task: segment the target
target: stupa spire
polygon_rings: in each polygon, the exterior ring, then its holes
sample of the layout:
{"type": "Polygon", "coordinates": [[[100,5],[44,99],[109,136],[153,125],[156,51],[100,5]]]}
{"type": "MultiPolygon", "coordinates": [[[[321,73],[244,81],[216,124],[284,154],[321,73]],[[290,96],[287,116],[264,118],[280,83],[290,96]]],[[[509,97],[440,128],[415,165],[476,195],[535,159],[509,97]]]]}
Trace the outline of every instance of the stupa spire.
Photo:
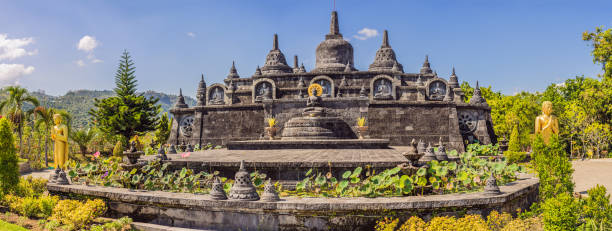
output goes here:
{"type": "Polygon", "coordinates": [[[330,27],[330,35],[340,35],[339,31],[339,27],[337,11],[332,11],[330,27]]]}
{"type": "Polygon", "coordinates": [[[278,36],[275,32],[274,36],[273,45],[273,49],[271,50],[279,50],[278,40],[278,36]]]}
{"type": "Polygon", "coordinates": [[[453,65],[452,72],[452,73],[449,79],[449,84],[452,88],[456,88],[460,87],[459,85],[457,76],[455,72],[455,68],[453,65]]]}
{"type": "Polygon", "coordinates": [[[430,64],[428,59],[428,55],[426,55],[425,60],[420,71],[421,74],[428,74],[432,73],[432,68],[431,70],[430,64]]]}
{"type": "Polygon", "coordinates": [[[188,106],[185,102],[184,98],[182,94],[182,88],[179,88],[179,92],[178,99],[175,105],[174,104],[174,108],[187,108],[188,106]]]}
{"type": "Polygon", "coordinates": [[[227,77],[228,79],[235,78],[239,78],[239,76],[236,69],[235,65],[235,61],[232,61],[232,68],[231,66],[230,71],[227,77]]]}
{"type": "Polygon", "coordinates": [[[384,30],[383,34],[382,47],[390,47],[388,37],[388,31],[386,30],[384,30]]]}

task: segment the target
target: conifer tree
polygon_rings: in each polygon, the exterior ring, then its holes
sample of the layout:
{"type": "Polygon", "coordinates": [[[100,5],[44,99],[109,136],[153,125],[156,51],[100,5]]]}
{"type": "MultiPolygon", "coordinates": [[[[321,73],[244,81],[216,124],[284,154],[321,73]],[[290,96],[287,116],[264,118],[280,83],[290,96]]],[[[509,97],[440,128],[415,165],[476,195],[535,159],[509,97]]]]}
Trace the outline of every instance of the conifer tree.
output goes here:
{"type": "Polygon", "coordinates": [[[128,52],[123,52],[115,78],[115,82],[116,86],[114,90],[117,96],[103,99],[96,99],[94,104],[95,108],[90,111],[95,124],[103,131],[115,135],[120,135],[123,147],[127,147],[127,141],[135,135],[139,135],[156,129],[158,122],[158,115],[160,111],[160,105],[157,104],[158,99],[152,97],[147,99],[142,93],[138,94],[136,92],[137,82],[135,78],[135,66],[128,52]]]}
{"type": "Polygon", "coordinates": [[[521,150],[519,139],[519,133],[518,124],[515,124],[515,125],[511,133],[509,143],[509,147],[508,151],[515,152],[520,152],[521,150]]]}

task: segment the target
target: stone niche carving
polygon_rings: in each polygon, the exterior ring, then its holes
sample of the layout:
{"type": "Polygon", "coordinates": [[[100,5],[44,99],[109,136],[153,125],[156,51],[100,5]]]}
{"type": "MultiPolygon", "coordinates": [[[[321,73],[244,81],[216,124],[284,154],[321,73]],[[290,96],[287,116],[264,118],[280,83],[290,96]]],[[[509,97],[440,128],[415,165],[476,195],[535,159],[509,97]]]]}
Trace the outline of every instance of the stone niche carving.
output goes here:
{"type": "Polygon", "coordinates": [[[193,132],[193,129],[194,117],[190,115],[188,115],[181,119],[179,124],[181,135],[185,137],[191,137],[193,132]]]}
{"type": "Polygon", "coordinates": [[[446,92],[446,83],[440,80],[436,80],[431,82],[430,82],[427,89],[428,91],[428,95],[430,100],[441,101],[444,99],[446,92]]]}
{"type": "Polygon", "coordinates": [[[388,100],[393,99],[392,94],[393,93],[392,88],[392,81],[386,78],[380,78],[376,80],[375,80],[373,84],[372,92],[373,96],[374,99],[383,100],[388,100]]]}
{"type": "Polygon", "coordinates": [[[263,82],[258,83],[255,88],[255,102],[261,102],[262,100],[266,100],[273,99],[273,85],[270,83],[266,81],[261,81],[263,82]]]}
{"type": "Polygon", "coordinates": [[[326,76],[318,76],[320,77],[315,77],[311,82],[311,84],[314,83],[321,85],[321,86],[323,90],[321,97],[332,97],[333,95],[333,90],[334,86],[331,78],[330,78],[326,76]]]}
{"type": "Polygon", "coordinates": [[[476,112],[470,111],[458,111],[458,116],[459,128],[462,135],[473,133],[476,130],[478,122],[478,116],[476,112]]]}
{"type": "Polygon", "coordinates": [[[219,86],[211,86],[208,96],[209,96],[209,104],[214,105],[221,105],[225,103],[225,90],[223,87],[219,86]]]}

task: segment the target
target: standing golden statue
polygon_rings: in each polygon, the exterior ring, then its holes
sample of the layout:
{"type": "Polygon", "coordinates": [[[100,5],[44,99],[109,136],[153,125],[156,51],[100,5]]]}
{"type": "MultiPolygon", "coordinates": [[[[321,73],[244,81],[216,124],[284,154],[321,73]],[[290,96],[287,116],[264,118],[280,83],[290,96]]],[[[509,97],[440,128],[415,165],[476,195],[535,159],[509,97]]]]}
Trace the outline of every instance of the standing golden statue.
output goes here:
{"type": "Polygon", "coordinates": [[[54,142],[54,167],[56,168],[65,169],[65,164],[68,159],[68,130],[66,125],[61,124],[62,120],[60,114],[53,114],[53,120],[55,125],[51,132],[51,138],[54,142]]]}
{"type": "Polygon", "coordinates": [[[545,143],[549,144],[550,137],[554,134],[558,135],[559,131],[558,122],[557,118],[552,114],[552,102],[548,101],[544,101],[542,104],[542,115],[538,116],[535,121],[535,134],[541,134],[545,143]]]}

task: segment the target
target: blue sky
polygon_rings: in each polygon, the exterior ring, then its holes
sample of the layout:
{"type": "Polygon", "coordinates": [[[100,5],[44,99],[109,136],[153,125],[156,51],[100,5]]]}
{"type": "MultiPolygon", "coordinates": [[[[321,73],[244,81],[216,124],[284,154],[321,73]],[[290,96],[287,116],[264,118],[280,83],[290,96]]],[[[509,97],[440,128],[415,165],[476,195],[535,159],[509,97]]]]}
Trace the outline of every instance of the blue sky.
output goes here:
{"type": "MultiPolygon", "coordinates": [[[[236,61],[238,71],[241,76],[251,76],[257,65],[262,66],[272,45],[273,34],[278,32],[280,48],[291,64],[296,53],[309,71],[314,67],[316,47],[328,32],[332,1],[106,1],[0,1],[0,84],[4,85],[17,83],[31,90],[41,89],[52,95],[63,94],[69,90],[84,89],[112,89],[119,56],[125,48],[131,53],[136,64],[136,74],[140,90],[148,89],[176,94],[181,87],[186,95],[194,96],[201,72],[209,84],[222,81],[228,73],[232,60],[236,61]]],[[[417,72],[428,53],[432,67],[441,76],[447,78],[455,65],[460,81],[479,82],[509,95],[519,91],[542,91],[546,86],[578,75],[595,76],[600,72],[600,66],[593,64],[588,43],[581,41],[581,33],[599,26],[612,27],[612,1],[481,0],[451,1],[357,1],[337,0],[336,5],[339,14],[340,32],[353,44],[356,69],[365,70],[372,61],[381,42],[382,30],[388,29],[390,42],[406,72],[417,72]],[[370,37],[357,33],[367,27],[370,37]]]]}

